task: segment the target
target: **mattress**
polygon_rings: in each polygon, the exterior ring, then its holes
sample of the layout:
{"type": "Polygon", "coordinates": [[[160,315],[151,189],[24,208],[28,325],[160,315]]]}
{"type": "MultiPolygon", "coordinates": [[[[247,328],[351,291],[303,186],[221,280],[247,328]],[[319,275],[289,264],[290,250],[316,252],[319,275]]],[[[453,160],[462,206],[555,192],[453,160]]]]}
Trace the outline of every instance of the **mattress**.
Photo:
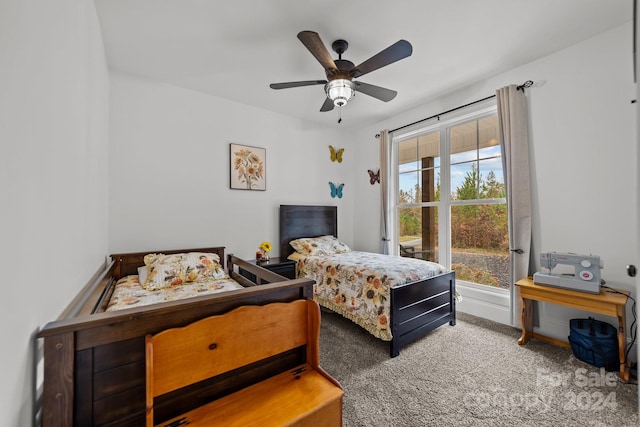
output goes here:
{"type": "Polygon", "coordinates": [[[157,290],[149,291],[144,289],[140,284],[138,275],[130,275],[122,278],[117,281],[114,291],[108,304],[106,311],[112,311],[183,299],[192,297],[229,291],[243,288],[239,283],[228,277],[219,279],[200,282],[187,283],[176,286],[172,286],[157,290]]]}

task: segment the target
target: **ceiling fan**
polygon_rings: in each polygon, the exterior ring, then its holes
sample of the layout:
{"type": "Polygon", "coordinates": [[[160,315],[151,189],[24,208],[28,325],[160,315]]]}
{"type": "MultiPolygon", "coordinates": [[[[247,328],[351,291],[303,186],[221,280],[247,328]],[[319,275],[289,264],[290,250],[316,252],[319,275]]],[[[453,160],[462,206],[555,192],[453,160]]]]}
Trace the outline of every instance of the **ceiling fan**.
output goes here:
{"type": "Polygon", "coordinates": [[[360,92],[385,102],[392,100],[397,95],[396,91],[358,81],[352,80],[375,70],[410,56],[412,52],[412,46],[407,40],[400,40],[367,60],[356,66],[350,61],[342,59],[342,54],[348,49],[348,42],[341,39],[332,42],[332,48],[338,55],[338,59],[333,59],[317,33],[312,31],[301,31],[297,36],[301,41],[324,68],[327,80],[315,80],[279,83],[270,84],[271,89],[283,89],[315,85],[325,85],[324,89],[327,97],[320,110],[322,112],[331,111],[334,107],[343,107],[354,96],[356,91],[360,92]]]}

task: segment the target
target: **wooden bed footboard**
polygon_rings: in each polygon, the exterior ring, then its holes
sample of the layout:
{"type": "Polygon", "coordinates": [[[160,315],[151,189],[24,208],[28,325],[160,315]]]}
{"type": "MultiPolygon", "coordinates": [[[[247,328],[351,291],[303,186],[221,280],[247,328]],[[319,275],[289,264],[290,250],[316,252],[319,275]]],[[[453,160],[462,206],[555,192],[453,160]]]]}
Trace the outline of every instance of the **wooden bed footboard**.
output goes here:
{"type": "Polygon", "coordinates": [[[391,310],[392,340],[390,344],[390,357],[396,357],[403,346],[425,335],[436,328],[446,323],[453,326],[456,322],[455,293],[455,272],[451,271],[428,279],[397,286],[391,288],[391,298],[390,302],[391,310]]]}
{"type": "MultiPolygon", "coordinates": [[[[286,302],[312,297],[313,280],[307,279],[288,280],[274,273],[251,264],[232,255],[228,257],[229,275],[237,280],[240,276],[244,289],[111,312],[103,312],[115,282],[122,276],[137,273],[137,267],[143,265],[144,253],[113,255],[64,311],[58,320],[49,323],[42,328],[37,337],[44,340],[44,373],[42,419],[43,426],[139,426],[145,424],[145,336],[168,328],[182,326],[204,317],[227,312],[242,305],[263,305],[273,302],[286,302]],[[234,270],[240,265],[271,284],[257,286],[246,280],[234,270]]],[[[216,378],[185,390],[162,396],[155,411],[160,421],[210,400],[227,394],[304,362],[304,354],[299,351],[290,351],[220,378],[216,378]]],[[[167,253],[193,251],[218,253],[224,263],[224,247],[185,250],[161,251],[167,253]]]]}

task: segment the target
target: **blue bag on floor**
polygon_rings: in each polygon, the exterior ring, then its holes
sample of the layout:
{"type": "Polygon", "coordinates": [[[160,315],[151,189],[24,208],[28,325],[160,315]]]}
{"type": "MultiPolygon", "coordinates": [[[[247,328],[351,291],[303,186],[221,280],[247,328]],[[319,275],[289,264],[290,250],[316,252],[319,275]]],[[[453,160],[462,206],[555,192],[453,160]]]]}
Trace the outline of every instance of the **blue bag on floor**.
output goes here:
{"type": "Polygon", "coordinates": [[[575,357],[580,360],[596,367],[603,367],[608,371],[618,371],[620,362],[617,332],[616,328],[608,323],[590,318],[586,319],[570,319],[570,334],[568,338],[571,348],[575,357]]]}

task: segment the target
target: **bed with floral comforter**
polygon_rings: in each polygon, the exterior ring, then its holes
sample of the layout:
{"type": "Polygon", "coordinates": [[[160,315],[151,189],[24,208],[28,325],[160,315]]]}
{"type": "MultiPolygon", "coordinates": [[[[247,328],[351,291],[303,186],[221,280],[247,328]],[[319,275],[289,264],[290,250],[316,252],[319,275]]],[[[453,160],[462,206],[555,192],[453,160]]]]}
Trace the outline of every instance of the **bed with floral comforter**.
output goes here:
{"type": "MultiPolygon", "coordinates": [[[[278,280],[280,276],[259,266],[232,255],[225,256],[224,246],[205,247],[156,251],[166,262],[155,264],[149,283],[140,276],[141,271],[149,277],[149,266],[144,260],[151,251],[111,254],[57,318],[43,326],[38,333],[39,360],[42,370],[39,417],[45,426],[65,427],[102,425],[117,426],[144,426],[146,417],[145,394],[145,336],[165,330],[183,326],[201,319],[226,313],[240,306],[298,301],[312,296],[312,280],[278,280]],[[122,296],[117,298],[124,309],[105,311],[117,282],[124,277],[133,276],[120,283],[138,292],[142,284],[155,290],[144,290],[164,300],[172,294],[189,295],[182,286],[193,287],[198,295],[165,302],[132,306],[138,297],[122,296]],[[219,278],[213,277],[213,285],[204,285],[206,275],[226,275],[243,285],[242,289],[204,294],[203,287],[218,291],[219,278]],[[241,270],[249,272],[257,278],[252,282],[241,274],[241,270]]],[[[275,355],[268,360],[240,369],[231,377],[217,378],[194,386],[186,392],[169,393],[161,397],[162,411],[157,422],[170,418],[173,414],[252,385],[261,378],[268,378],[306,362],[306,352],[298,351],[275,355]]]]}
{"type": "Polygon", "coordinates": [[[228,278],[219,279],[202,282],[187,283],[177,286],[171,286],[166,288],[150,291],[147,290],[140,284],[139,275],[130,275],[122,278],[117,281],[114,291],[108,305],[106,311],[114,311],[127,308],[132,308],[204,295],[239,289],[243,288],[239,283],[232,279],[228,278]]]}
{"type": "Polygon", "coordinates": [[[337,238],[338,226],[337,206],[280,205],[280,259],[294,259],[297,263],[297,276],[315,280],[314,297],[319,304],[355,322],[376,337],[389,343],[390,357],[397,357],[404,346],[427,335],[433,330],[444,324],[455,325],[457,294],[455,286],[455,272],[437,264],[422,260],[386,255],[353,251],[337,238]]]}
{"type": "Polygon", "coordinates": [[[220,263],[219,255],[212,253],[190,252],[188,253],[169,254],[155,253],[149,254],[144,257],[144,266],[138,268],[138,275],[130,275],[120,278],[117,282],[105,311],[110,311],[143,306],[232,290],[243,289],[242,285],[228,276],[220,263]]]}
{"type": "Polygon", "coordinates": [[[351,251],[326,255],[299,257],[297,263],[298,277],[307,277],[315,280],[314,297],[319,304],[348,318],[364,328],[373,335],[385,341],[390,341],[392,337],[390,325],[390,288],[395,286],[430,278],[448,271],[442,265],[413,258],[406,258],[359,251],[351,251]]]}

